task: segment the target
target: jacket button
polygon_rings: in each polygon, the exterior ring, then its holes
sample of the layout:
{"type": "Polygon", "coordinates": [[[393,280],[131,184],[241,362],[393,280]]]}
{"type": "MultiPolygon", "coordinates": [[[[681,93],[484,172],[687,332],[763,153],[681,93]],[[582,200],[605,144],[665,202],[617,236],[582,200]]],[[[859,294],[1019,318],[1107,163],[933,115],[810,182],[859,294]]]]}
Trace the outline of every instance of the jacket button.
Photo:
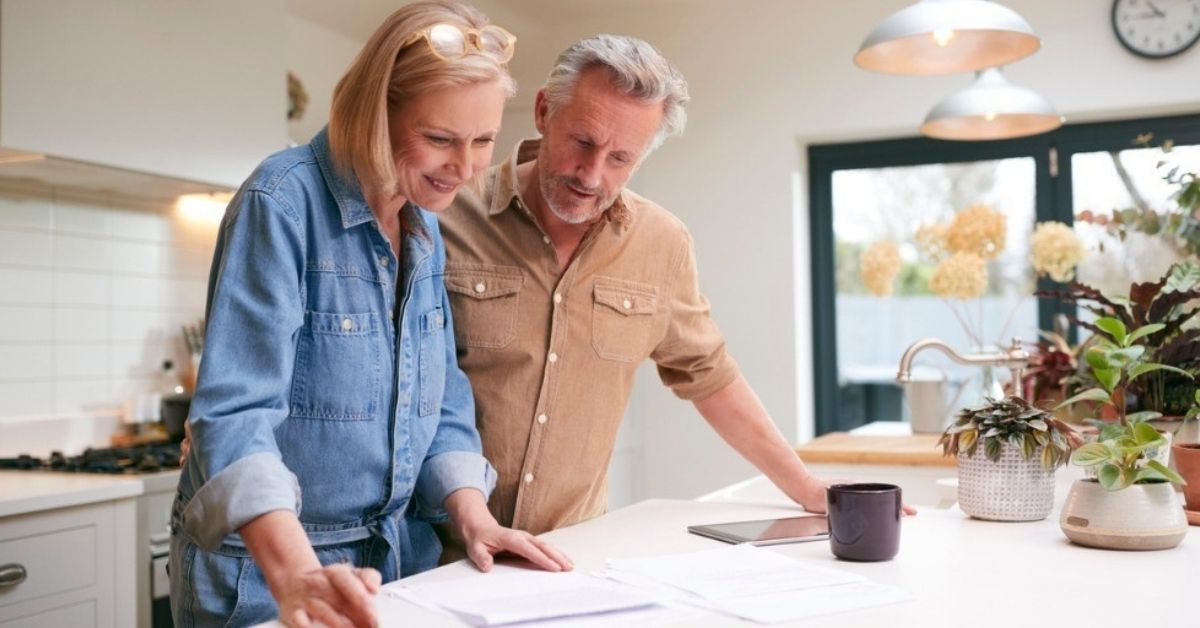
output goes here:
{"type": "Polygon", "coordinates": [[[344,318],[341,324],[343,331],[350,332],[353,328],[353,321],[349,318],[344,318]]]}

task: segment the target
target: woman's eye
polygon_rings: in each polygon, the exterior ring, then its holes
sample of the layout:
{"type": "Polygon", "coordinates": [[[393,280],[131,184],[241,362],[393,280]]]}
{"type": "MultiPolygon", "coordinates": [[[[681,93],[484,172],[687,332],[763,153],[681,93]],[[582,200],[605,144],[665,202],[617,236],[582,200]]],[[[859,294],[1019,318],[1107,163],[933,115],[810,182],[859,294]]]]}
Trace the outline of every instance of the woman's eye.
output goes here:
{"type": "Polygon", "coordinates": [[[428,141],[437,146],[446,146],[450,145],[452,141],[450,138],[439,136],[434,136],[430,135],[432,136],[427,136],[428,141]]]}

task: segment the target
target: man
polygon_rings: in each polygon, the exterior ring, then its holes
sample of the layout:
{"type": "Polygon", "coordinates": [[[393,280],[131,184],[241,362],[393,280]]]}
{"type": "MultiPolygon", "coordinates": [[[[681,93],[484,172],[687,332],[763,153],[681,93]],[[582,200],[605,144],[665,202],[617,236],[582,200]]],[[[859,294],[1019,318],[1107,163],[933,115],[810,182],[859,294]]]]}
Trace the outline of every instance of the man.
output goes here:
{"type": "Polygon", "coordinates": [[[677,396],[693,402],[712,428],[794,500],[810,511],[824,512],[826,483],[811,475],[779,432],[731,357],[699,291],[692,241],[683,223],[662,208],[623,187],[645,158],[668,136],[683,131],[688,90],[681,74],[648,43],[632,38],[602,35],[579,41],[563,53],[536,98],[535,120],[541,139],[522,142],[508,162],[491,169],[439,217],[448,255],[445,279],[451,302],[460,364],[473,384],[484,454],[498,470],[499,482],[488,504],[500,523],[536,534],[598,516],[607,508],[607,467],[639,363],[648,357],[656,361],[661,379],[677,396]]]}

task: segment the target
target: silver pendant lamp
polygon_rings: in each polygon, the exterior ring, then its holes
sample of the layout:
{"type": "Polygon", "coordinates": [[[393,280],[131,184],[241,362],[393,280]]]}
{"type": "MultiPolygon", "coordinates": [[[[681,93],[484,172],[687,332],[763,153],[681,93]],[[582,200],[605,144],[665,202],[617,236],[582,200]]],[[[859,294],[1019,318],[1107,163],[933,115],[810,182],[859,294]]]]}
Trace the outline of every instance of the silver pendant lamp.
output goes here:
{"type": "Polygon", "coordinates": [[[891,15],[876,26],[865,39],[854,59],[855,64],[865,69],[892,74],[927,75],[959,73],[1006,65],[1030,55],[1039,49],[1040,41],[1030,26],[1018,13],[999,4],[985,0],[922,0],[891,15]]]}
{"type": "Polygon", "coordinates": [[[1063,118],[1049,101],[1034,91],[1008,83],[999,68],[989,68],[979,72],[972,85],[949,95],[931,109],[920,129],[923,134],[938,139],[975,141],[1003,139],[1028,136],[1047,132],[1062,126],[1063,118]]]}

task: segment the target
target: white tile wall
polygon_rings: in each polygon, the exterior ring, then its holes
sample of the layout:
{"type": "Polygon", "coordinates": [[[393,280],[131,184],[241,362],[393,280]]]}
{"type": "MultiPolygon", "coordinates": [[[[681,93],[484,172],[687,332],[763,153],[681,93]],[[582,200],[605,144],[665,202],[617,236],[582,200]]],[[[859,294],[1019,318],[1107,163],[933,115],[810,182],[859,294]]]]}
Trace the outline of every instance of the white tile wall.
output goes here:
{"type": "Polygon", "coordinates": [[[172,212],[108,206],[102,198],[92,203],[56,200],[52,191],[40,197],[0,190],[0,419],[38,415],[104,412],[120,408],[126,397],[151,386],[163,359],[170,359],[182,366],[188,364],[178,329],[182,322],[197,322],[203,314],[207,276],[217,232],[216,225],[181,219],[172,212]]]}

